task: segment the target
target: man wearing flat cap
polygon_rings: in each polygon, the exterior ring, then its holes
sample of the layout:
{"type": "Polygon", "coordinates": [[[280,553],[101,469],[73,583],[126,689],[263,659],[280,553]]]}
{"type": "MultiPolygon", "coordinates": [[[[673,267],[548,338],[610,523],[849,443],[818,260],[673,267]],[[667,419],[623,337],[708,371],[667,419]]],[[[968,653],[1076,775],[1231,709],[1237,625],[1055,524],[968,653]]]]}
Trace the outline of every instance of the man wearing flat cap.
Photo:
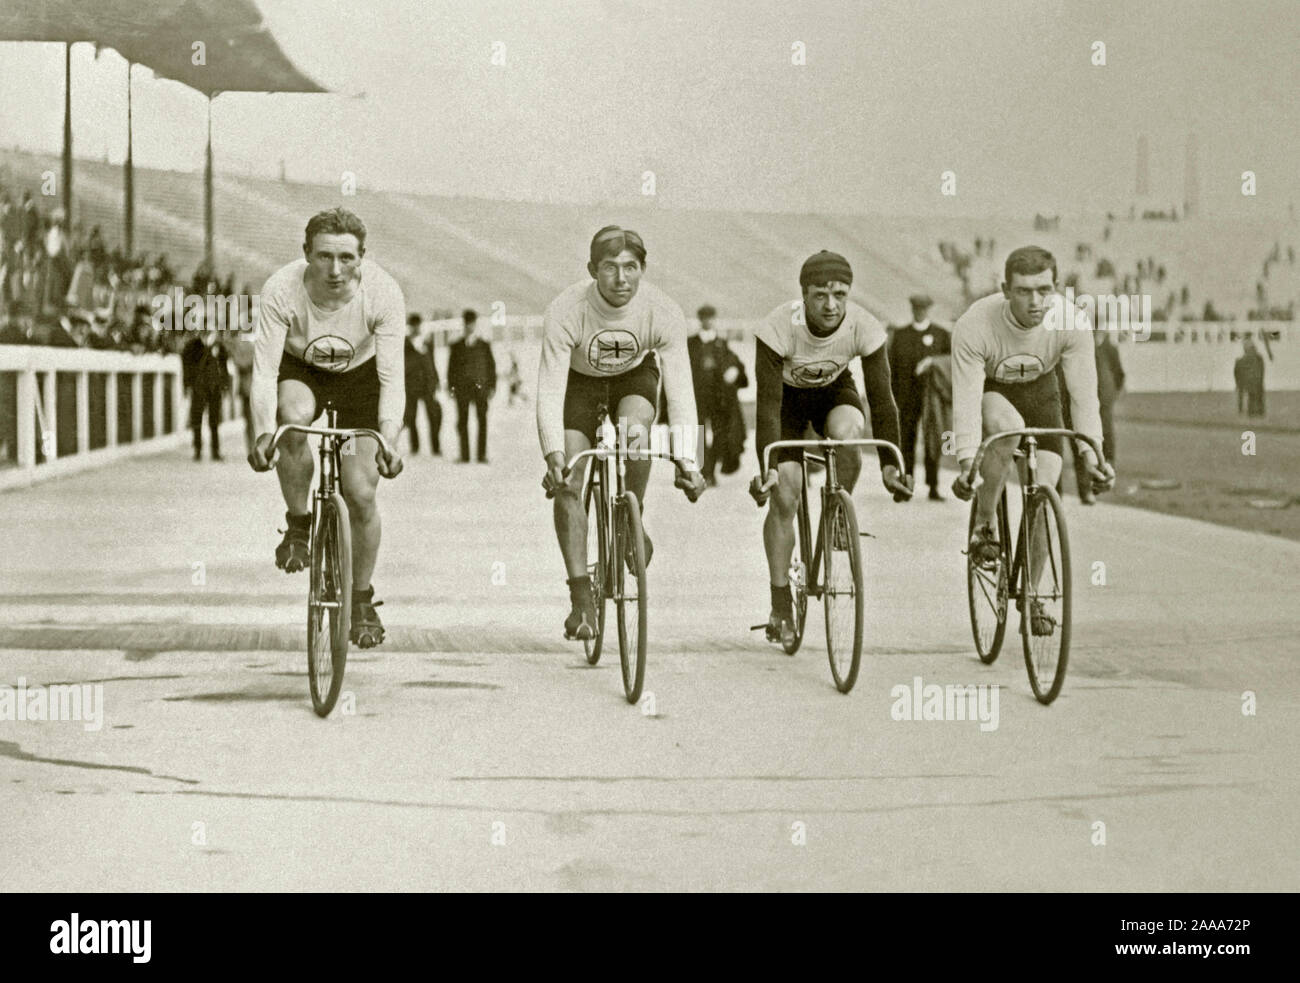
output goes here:
{"type": "MultiPolygon", "coordinates": [[[[933,302],[926,294],[918,293],[909,298],[913,316],[910,323],[893,329],[888,354],[891,371],[891,386],[898,409],[902,452],[909,476],[914,472],[916,445],[928,397],[937,410],[943,403],[943,389],[947,392],[947,405],[951,404],[950,366],[951,338],[949,331],[931,322],[928,315],[933,302]]],[[[938,488],[941,441],[926,438],[924,446],[925,476],[930,500],[943,500],[938,488]]],[[[936,427],[941,422],[934,412],[936,427]]]]}

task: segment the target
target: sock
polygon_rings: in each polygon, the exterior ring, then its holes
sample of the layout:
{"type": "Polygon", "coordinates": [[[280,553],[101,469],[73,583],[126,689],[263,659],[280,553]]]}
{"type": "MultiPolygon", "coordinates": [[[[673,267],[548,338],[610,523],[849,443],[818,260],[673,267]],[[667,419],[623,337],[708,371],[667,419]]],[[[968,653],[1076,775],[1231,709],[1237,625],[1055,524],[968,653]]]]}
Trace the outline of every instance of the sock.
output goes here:
{"type": "Polygon", "coordinates": [[[792,615],[792,602],[789,585],[782,586],[770,585],[772,610],[780,616],[788,617],[792,615]]]}
{"type": "Polygon", "coordinates": [[[311,512],[300,515],[296,515],[291,512],[286,512],[286,520],[292,525],[309,525],[311,518],[311,512]]]}
{"type": "Polygon", "coordinates": [[[585,597],[589,597],[591,593],[591,580],[589,575],[584,575],[580,577],[568,578],[566,582],[569,587],[571,600],[576,602],[585,597]]]}

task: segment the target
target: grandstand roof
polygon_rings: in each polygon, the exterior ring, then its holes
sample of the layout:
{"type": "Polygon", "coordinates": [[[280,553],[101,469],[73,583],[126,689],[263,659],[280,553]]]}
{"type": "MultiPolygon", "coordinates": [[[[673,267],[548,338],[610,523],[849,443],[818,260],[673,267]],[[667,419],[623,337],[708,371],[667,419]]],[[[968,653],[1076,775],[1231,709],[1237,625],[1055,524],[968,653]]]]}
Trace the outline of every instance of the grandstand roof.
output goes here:
{"type": "Polygon", "coordinates": [[[175,80],[209,96],[225,91],[288,92],[317,93],[327,91],[293,66],[263,22],[260,12],[251,0],[39,0],[33,3],[0,5],[0,41],[84,42],[114,49],[130,61],[147,66],[159,76],[175,80]],[[192,64],[192,44],[203,41],[206,65],[192,64]]]}

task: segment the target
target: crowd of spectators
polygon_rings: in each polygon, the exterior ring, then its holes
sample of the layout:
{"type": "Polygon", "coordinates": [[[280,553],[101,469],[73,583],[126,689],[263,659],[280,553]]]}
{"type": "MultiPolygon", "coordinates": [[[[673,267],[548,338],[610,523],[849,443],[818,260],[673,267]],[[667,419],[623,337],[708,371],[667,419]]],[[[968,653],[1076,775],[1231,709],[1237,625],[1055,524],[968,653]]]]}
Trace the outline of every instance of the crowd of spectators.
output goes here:
{"type": "Polygon", "coordinates": [[[147,353],[179,353],[191,334],[157,330],[153,322],[153,298],[178,286],[189,294],[234,293],[233,274],[222,281],[202,262],[188,283],[181,281],[163,253],[128,255],[116,244],[110,249],[98,225],[88,231],[79,223],[69,224],[62,207],[41,208],[29,190],[15,191],[0,180],[0,344],[45,345],[147,353]]]}
{"type": "MultiPolygon", "coordinates": [[[[1110,239],[1115,216],[1109,213],[1099,242],[1076,242],[1072,269],[1061,269],[1061,285],[1082,294],[1084,278],[1091,285],[1086,292],[1093,293],[1106,289],[1114,296],[1152,296],[1152,322],[1236,321],[1236,314],[1222,311],[1213,298],[1194,299],[1188,282],[1174,287],[1165,261],[1151,255],[1123,268],[1101,251],[1110,239]]],[[[1295,247],[1275,243],[1262,264],[1261,277],[1255,284],[1254,305],[1245,313],[1248,321],[1292,321],[1295,316],[1295,298],[1291,296],[1284,302],[1274,299],[1277,292],[1293,293],[1297,278],[1295,247]],[[1278,276],[1278,267],[1286,269],[1284,276],[1278,276]]],[[[940,257],[962,283],[965,300],[968,305],[997,287],[988,282],[996,265],[994,239],[975,236],[972,249],[948,240],[937,243],[940,257]]],[[[1034,215],[1035,230],[1055,230],[1060,218],[1034,215]]],[[[1163,213],[1142,218],[1170,218],[1163,213]]]]}

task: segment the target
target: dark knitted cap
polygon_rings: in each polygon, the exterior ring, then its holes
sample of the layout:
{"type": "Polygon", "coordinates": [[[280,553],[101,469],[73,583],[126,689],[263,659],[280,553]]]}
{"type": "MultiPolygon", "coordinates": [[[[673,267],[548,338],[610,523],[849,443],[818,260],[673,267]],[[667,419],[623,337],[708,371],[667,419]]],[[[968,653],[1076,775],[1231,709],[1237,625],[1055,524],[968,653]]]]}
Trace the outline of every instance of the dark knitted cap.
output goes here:
{"type": "Polygon", "coordinates": [[[807,258],[800,271],[800,288],[836,281],[851,285],[853,277],[851,268],[847,260],[839,254],[823,250],[807,258]]]}

